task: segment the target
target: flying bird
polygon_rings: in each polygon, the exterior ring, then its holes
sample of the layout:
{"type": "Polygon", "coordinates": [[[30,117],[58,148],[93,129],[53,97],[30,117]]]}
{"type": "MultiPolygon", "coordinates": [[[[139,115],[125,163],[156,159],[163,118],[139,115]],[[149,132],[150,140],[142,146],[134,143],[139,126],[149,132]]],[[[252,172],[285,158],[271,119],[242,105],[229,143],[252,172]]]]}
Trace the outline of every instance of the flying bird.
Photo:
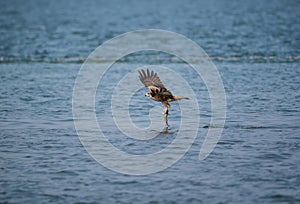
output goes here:
{"type": "Polygon", "coordinates": [[[144,95],[155,101],[161,102],[164,106],[165,107],[164,112],[165,115],[168,115],[168,108],[170,108],[170,106],[169,102],[171,102],[184,99],[190,99],[187,97],[175,96],[168,90],[165,87],[156,73],[147,69],[146,71],[142,70],[139,70],[139,78],[142,83],[147,87],[149,88],[149,92],[148,92],[144,95]]]}

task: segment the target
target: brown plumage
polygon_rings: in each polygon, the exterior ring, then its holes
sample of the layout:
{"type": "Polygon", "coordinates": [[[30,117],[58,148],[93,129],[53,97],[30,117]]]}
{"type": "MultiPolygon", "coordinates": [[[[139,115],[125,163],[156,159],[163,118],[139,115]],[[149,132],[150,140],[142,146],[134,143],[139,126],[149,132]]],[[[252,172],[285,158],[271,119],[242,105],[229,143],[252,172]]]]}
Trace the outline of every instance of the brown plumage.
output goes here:
{"type": "Polygon", "coordinates": [[[186,97],[174,96],[173,96],[171,92],[165,88],[165,87],[156,73],[147,69],[147,71],[141,70],[139,72],[139,77],[141,81],[145,86],[149,88],[149,92],[148,92],[144,95],[147,96],[153,100],[155,101],[162,102],[162,103],[165,107],[164,113],[168,115],[168,109],[170,106],[169,102],[185,99],[190,99],[186,97]]]}

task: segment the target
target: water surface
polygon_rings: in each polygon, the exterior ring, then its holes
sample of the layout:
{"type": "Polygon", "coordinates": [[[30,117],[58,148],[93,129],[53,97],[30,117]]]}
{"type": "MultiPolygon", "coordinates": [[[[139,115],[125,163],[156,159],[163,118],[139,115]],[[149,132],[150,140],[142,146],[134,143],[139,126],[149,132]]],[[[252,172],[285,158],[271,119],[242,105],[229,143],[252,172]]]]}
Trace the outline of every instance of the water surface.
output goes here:
{"type": "MultiPolygon", "coordinates": [[[[299,33],[300,29],[299,2],[295,1],[253,1],[246,3],[235,1],[228,3],[216,1],[211,3],[187,1],[179,3],[172,1],[157,2],[115,1],[109,2],[87,1],[6,1],[0,3],[0,141],[1,168],[0,193],[1,202],[18,203],[179,203],[300,203],[300,165],[300,104],[299,33]],[[80,142],[75,130],[72,117],[72,92],[76,76],[84,59],[98,46],[105,41],[121,33],[143,28],[156,28],[170,30],[184,35],[198,43],[211,56],[217,67],[223,80],[227,98],[227,115],[225,127],[221,139],[211,155],[204,161],[198,161],[199,151],[207,132],[211,114],[209,96],[205,86],[199,77],[194,78],[189,81],[198,97],[201,121],[196,141],[184,157],[173,166],[161,172],[145,176],[135,176],[123,175],[109,170],[97,163],[85,150],[80,142]]],[[[105,132],[112,144],[129,153],[146,154],[157,151],[169,144],[175,138],[180,120],[179,106],[176,102],[172,107],[169,119],[171,134],[163,134],[151,141],[138,142],[122,136],[115,125],[106,126],[105,132]]],[[[129,70],[134,70],[142,64],[163,65],[176,70],[187,78],[193,72],[187,72],[188,66],[160,53],[145,52],[122,59],[110,69],[104,80],[112,85],[129,70]]],[[[146,126],[149,122],[145,116],[149,108],[161,105],[145,99],[144,95],[145,89],[140,89],[131,105],[139,108],[131,111],[132,120],[141,126],[146,126]]],[[[110,105],[109,95],[104,99],[99,93],[96,97],[96,114],[100,122],[111,115],[107,109],[110,105]]],[[[177,86],[172,84],[171,90],[176,93],[177,86]]]]}

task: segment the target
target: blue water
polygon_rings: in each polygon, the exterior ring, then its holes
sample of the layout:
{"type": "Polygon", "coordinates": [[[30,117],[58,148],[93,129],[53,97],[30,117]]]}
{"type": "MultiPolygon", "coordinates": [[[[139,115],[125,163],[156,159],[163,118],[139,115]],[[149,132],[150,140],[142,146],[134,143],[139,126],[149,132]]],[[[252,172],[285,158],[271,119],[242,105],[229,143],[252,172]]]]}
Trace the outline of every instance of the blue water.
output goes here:
{"type": "MultiPolygon", "coordinates": [[[[296,1],[253,1],[249,2],[229,1],[181,1],[146,1],[0,1],[0,7],[0,192],[0,203],[7,203],[272,203],[300,203],[300,197],[300,51],[300,3],[296,1]],[[199,103],[201,121],[197,137],[193,145],[181,160],[166,170],[145,176],[134,176],[119,174],[104,167],[95,161],[86,151],[80,142],[74,127],[72,113],[72,94],[76,76],[85,58],[98,46],[105,41],[125,32],[147,28],[155,28],[164,29],[183,34],[199,44],[213,60],[223,80],[227,98],[227,114],[225,127],[220,140],[212,153],[206,160],[198,161],[198,154],[208,129],[211,114],[209,97],[204,84],[194,79],[189,82],[195,89],[199,103]]],[[[129,153],[146,154],[158,151],[172,141],[176,136],[176,130],[180,118],[177,102],[172,107],[169,119],[171,134],[161,135],[150,142],[137,143],[122,136],[114,125],[108,126],[104,130],[112,143],[117,147],[129,153]]],[[[153,52],[146,52],[139,55],[133,55],[119,61],[110,71],[117,74],[108,74],[105,80],[112,84],[129,69],[135,69],[141,64],[154,64],[167,66],[181,71],[184,64],[171,60],[168,56],[153,52]]],[[[111,102],[104,103],[98,94],[96,100],[96,114],[100,122],[110,113],[106,111],[111,102]]],[[[139,111],[132,111],[132,120],[143,127],[149,123],[139,111]]],[[[143,88],[139,100],[144,100],[144,105],[131,103],[147,108],[161,105],[145,99],[143,88]]],[[[177,87],[172,87],[175,93],[177,87]]]]}

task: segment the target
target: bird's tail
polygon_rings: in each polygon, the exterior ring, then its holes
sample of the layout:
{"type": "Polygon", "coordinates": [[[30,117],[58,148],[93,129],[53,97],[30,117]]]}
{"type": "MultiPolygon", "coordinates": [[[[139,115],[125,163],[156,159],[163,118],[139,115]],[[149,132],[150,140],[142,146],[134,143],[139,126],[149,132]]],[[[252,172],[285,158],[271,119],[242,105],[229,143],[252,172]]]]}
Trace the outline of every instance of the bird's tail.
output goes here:
{"type": "Polygon", "coordinates": [[[175,101],[184,99],[189,100],[189,98],[188,97],[174,96],[174,99],[175,101]]]}

